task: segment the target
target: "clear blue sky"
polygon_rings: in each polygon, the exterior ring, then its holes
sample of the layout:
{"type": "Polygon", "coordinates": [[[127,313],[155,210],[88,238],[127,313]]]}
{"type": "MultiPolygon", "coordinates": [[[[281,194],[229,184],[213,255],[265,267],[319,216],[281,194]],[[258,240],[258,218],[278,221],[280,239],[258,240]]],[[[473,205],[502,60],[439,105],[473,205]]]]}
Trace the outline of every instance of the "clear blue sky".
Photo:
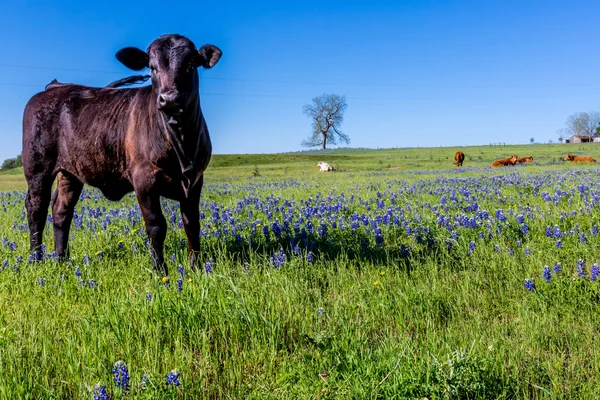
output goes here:
{"type": "Polygon", "coordinates": [[[320,93],[346,94],[348,106],[343,130],[351,136],[351,147],[389,147],[487,144],[491,142],[528,143],[530,137],[543,142],[555,140],[568,115],[581,111],[600,110],[599,1],[494,1],[430,1],[426,0],[366,1],[168,1],[5,1],[0,7],[0,34],[3,39],[0,62],[0,161],[21,152],[21,118],[26,101],[52,79],[98,86],[132,73],[114,59],[115,52],[126,45],[144,48],[160,34],[179,33],[188,36],[199,46],[209,42],[222,48],[224,56],[214,69],[201,72],[201,103],[212,137],[214,153],[266,153],[301,150],[300,142],[310,134],[310,122],[302,113],[302,106],[320,93]]]}

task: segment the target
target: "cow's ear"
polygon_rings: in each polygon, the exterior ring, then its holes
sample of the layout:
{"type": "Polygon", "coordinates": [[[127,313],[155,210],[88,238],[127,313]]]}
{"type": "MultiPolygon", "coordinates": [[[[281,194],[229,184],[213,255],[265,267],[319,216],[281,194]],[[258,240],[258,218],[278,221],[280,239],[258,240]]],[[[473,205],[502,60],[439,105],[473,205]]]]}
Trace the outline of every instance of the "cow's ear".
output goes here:
{"type": "Polygon", "coordinates": [[[116,56],[117,60],[130,69],[138,71],[148,67],[149,57],[147,53],[135,47],[127,47],[117,51],[116,56]]]}
{"type": "Polygon", "coordinates": [[[213,45],[207,44],[203,46],[198,50],[198,66],[201,66],[205,68],[212,68],[220,59],[222,55],[222,51],[217,47],[213,45]]]}

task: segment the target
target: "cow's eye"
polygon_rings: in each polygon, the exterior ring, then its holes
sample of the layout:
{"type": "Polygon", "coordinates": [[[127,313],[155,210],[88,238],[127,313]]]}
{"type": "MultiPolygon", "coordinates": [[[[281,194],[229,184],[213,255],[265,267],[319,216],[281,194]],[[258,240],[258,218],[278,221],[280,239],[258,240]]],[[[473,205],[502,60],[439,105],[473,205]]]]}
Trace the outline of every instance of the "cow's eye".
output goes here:
{"type": "Polygon", "coordinates": [[[188,72],[192,72],[193,71],[197,68],[195,64],[191,63],[190,63],[187,68],[188,72]]]}

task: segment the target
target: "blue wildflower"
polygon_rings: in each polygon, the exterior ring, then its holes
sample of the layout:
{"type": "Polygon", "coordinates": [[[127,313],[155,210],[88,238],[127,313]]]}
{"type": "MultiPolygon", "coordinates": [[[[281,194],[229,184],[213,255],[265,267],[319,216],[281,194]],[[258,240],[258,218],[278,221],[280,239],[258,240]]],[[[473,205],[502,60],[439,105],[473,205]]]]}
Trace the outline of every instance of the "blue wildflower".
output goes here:
{"type": "Polygon", "coordinates": [[[588,240],[587,239],[584,233],[582,233],[581,232],[580,237],[579,239],[580,243],[584,243],[588,240]]]}
{"type": "Polygon", "coordinates": [[[172,254],[170,258],[170,261],[173,263],[175,263],[176,259],[176,255],[174,254],[172,254]]]}
{"type": "Polygon", "coordinates": [[[545,281],[549,283],[551,279],[551,275],[550,268],[547,266],[546,265],[543,269],[543,274],[542,274],[545,281]]]}
{"type": "Polygon", "coordinates": [[[207,274],[211,274],[213,273],[213,269],[214,261],[212,260],[207,260],[204,266],[205,272],[207,274]]]}
{"type": "Polygon", "coordinates": [[[118,360],[114,365],[112,372],[114,381],[116,387],[120,387],[124,390],[127,390],[129,386],[129,382],[130,378],[128,372],[128,370],[124,362],[118,360]]]}
{"type": "Polygon", "coordinates": [[[37,285],[42,286],[44,286],[46,283],[45,279],[40,277],[38,277],[37,280],[37,285]]]}
{"type": "Polygon", "coordinates": [[[556,248],[560,248],[559,249],[563,247],[562,241],[560,239],[556,241],[556,248]]]}
{"type": "Polygon", "coordinates": [[[526,247],[524,251],[524,255],[529,256],[530,254],[530,248],[528,247],[526,247]]]}
{"type": "Polygon", "coordinates": [[[284,265],[287,260],[287,258],[283,249],[281,249],[272,255],[271,261],[274,267],[276,268],[280,268],[284,265]]]}
{"type": "Polygon", "coordinates": [[[77,266],[74,273],[77,278],[80,278],[82,274],[81,273],[80,267],[78,266],[77,266]]]}
{"type": "Polygon", "coordinates": [[[167,375],[166,376],[166,384],[167,386],[172,384],[179,387],[180,383],[178,379],[179,379],[180,373],[175,369],[174,369],[167,375]]]}
{"type": "Polygon", "coordinates": [[[524,286],[528,291],[532,291],[535,290],[535,284],[530,279],[526,279],[525,282],[524,286]]]}
{"type": "Polygon", "coordinates": [[[594,282],[597,278],[600,272],[599,267],[597,263],[595,263],[592,265],[590,279],[594,282]]]}
{"type": "Polygon", "coordinates": [[[107,393],[106,386],[100,384],[96,384],[93,389],[93,396],[94,400],[109,400],[110,398],[109,394],[107,393]]]}
{"type": "Polygon", "coordinates": [[[83,261],[84,265],[89,265],[90,261],[90,259],[88,255],[86,253],[83,257],[83,261]]]}
{"type": "Polygon", "coordinates": [[[307,255],[307,260],[310,264],[311,263],[314,261],[315,257],[315,255],[311,252],[310,251],[307,255]]]}
{"type": "Polygon", "coordinates": [[[146,299],[148,302],[152,301],[153,296],[152,295],[150,292],[151,291],[146,291],[146,299]]]}
{"type": "Polygon", "coordinates": [[[178,265],[177,269],[179,274],[180,274],[182,278],[183,278],[185,274],[185,270],[183,266],[182,265],[178,265]]]}
{"type": "Polygon", "coordinates": [[[183,287],[183,281],[182,279],[178,279],[177,282],[177,289],[180,293],[182,291],[183,287]]]}
{"type": "Polygon", "coordinates": [[[577,262],[577,272],[579,277],[584,278],[585,278],[586,274],[584,263],[582,259],[579,259],[577,262]]]}
{"type": "Polygon", "coordinates": [[[554,266],[554,272],[557,273],[561,272],[561,270],[560,263],[556,263],[554,266]]]}
{"type": "Polygon", "coordinates": [[[470,256],[474,250],[475,250],[476,246],[475,242],[473,241],[472,240],[469,244],[469,248],[468,253],[470,256]]]}
{"type": "Polygon", "coordinates": [[[97,284],[96,280],[92,279],[90,279],[88,283],[88,286],[93,289],[96,288],[97,288],[98,284],[97,284]]]}

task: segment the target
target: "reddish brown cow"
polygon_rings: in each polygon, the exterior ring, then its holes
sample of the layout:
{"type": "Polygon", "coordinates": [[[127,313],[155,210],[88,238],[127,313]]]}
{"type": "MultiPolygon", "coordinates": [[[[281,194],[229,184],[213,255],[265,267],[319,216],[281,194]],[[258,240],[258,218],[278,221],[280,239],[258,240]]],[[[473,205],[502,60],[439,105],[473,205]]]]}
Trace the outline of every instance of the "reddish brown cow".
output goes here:
{"type": "Polygon", "coordinates": [[[152,42],[147,52],[130,46],[116,53],[117,59],[131,70],[151,69],[151,86],[122,89],[114,88],[133,80],[129,78],[113,83],[106,89],[52,81],[45,91],[32,96],[25,109],[23,119],[23,167],[28,186],[26,201],[30,238],[30,248],[35,258],[40,258],[43,233],[51,200],[53,181],[57,178],[57,188],[52,201],[52,218],[56,251],[60,258],[68,257],[67,247],[70,227],[76,205],[85,183],[97,187],[110,200],[118,200],[131,191],[135,191],[150,242],[153,265],[157,271],[167,274],[163,253],[167,224],[161,209],[160,196],[179,201],[183,224],[188,241],[191,266],[195,265],[199,249],[199,200],[203,183],[203,175],[210,161],[212,150],[209,133],[200,105],[198,67],[211,68],[219,61],[222,53],[215,45],[205,45],[198,49],[190,39],[179,35],[165,35],[152,42]]]}
{"type": "Polygon", "coordinates": [[[578,156],[570,154],[567,154],[567,156],[565,156],[564,161],[579,162],[595,162],[597,161],[593,158],[589,156],[578,156]]]}
{"type": "Polygon", "coordinates": [[[457,166],[462,166],[465,156],[463,152],[459,151],[458,150],[455,154],[455,163],[453,163],[457,166]]]}
{"type": "Polygon", "coordinates": [[[516,161],[517,161],[518,157],[517,155],[513,155],[512,157],[504,159],[500,159],[493,162],[491,165],[492,168],[496,168],[502,166],[511,166],[515,165],[516,161]]]}
{"type": "Polygon", "coordinates": [[[520,158],[515,162],[518,163],[524,163],[533,162],[534,160],[535,159],[531,156],[529,157],[520,158]]]}

